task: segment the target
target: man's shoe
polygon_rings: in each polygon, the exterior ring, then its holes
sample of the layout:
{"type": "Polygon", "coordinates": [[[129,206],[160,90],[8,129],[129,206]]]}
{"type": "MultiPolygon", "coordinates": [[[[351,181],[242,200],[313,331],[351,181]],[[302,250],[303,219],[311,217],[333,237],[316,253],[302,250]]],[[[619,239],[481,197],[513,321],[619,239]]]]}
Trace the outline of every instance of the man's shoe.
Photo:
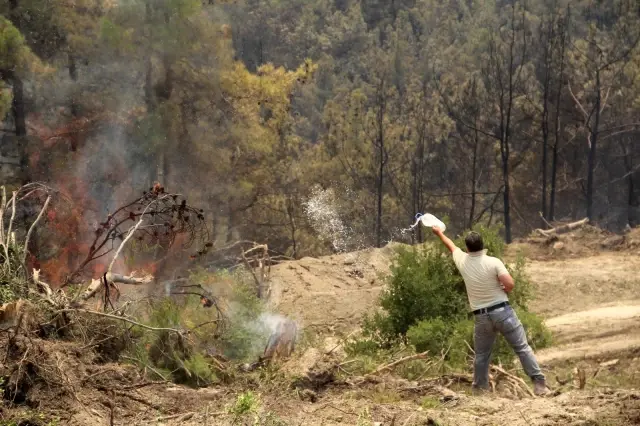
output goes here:
{"type": "Polygon", "coordinates": [[[534,382],[534,394],[537,396],[544,396],[548,394],[549,393],[549,389],[547,388],[546,383],[544,380],[537,380],[535,381],[534,382]]]}

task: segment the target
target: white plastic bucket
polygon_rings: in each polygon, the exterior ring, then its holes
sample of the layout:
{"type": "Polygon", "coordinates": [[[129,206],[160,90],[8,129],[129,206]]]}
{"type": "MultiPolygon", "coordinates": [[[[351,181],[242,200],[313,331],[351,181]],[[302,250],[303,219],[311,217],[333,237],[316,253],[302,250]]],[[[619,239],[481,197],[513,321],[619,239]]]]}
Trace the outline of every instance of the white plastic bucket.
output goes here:
{"type": "Polygon", "coordinates": [[[426,213],[428,214],[420,215],[422,216],[417,215],[416,219],[420,221],[421,222],[423,226],[431,228],[435,226],[439,228],[444,232],[446,229],[446,225],[441,221],[433,215],[426,213]]]}

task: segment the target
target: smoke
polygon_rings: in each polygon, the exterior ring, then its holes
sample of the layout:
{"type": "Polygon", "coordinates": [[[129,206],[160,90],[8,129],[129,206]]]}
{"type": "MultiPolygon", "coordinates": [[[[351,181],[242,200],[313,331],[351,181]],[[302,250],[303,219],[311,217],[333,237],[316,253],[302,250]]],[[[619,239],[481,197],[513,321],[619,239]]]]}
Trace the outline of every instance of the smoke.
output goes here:
{"type": "MultiPolygon", "coordinates": [[[[146,64],[142,61],[124,61],[108,49],[100,49],[91,55],[91,62],[78,61],[76,80],[71,79],[67,68],[62,68],[45,80],[41,81],[33,94],[34,103],[28,119],[31,133],[43,142],[40,147],[30,153],[31,179],[46,183],[64,193],[72,205],[69,211],[57,210],[55,220],[47,234],[42,233],[40,241],[52,248],[38,254],[45,274],[55,283],[76,267],[88,251],[100,223],[118,208],[140,196],[162,176],[162,183],[170,192],[184,192],[191,205],[196,195],[189,191],[183,177],[188,174],[203,180],[204,172],[190,165],[187,155],[170,155],[166,169],[171,171],[171,182],[167,182],[167,173],[160,175],[157,165],[158,149],[162,145],[175,149],[175,141],[169,140],[164,124],[145,109],[144,72],[146,64]],[[74,113],[72,105],[78,106],[74,113]]],[[[120,259],[115,268],[122,273],[154,267],[148,256],[138,256],[126,260],[120,259]]],[[[111,261],[111,254],[100,258],[90,265],[92,275],[100,274],[111,261]]],[[[187,253],[179,255],[181,264],[189,261],[187,253]]]]}
{"type": "Polygon", "coordinates": [[[300,333],[302,328],[300,322],[281,314],[265,308],[236,295],[226,302],[225,314],[229,322],[228,327],[228,337],[225,344],[228,345],[229,355],[238,359],[256,359],[263,354],[270,337],[279,330],[281,326],[288,322],[295,323],[298,333],[296,338],[300,338],[300,333]]]}

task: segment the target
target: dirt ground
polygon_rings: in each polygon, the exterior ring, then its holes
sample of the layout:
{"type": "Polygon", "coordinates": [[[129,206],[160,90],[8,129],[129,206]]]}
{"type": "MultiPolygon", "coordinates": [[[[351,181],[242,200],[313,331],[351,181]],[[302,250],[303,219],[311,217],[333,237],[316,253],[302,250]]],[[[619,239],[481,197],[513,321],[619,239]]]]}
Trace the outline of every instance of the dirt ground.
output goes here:
{"type": "MultiPolygon", "coordinates": [[[[78,367],[78,378],[65,377],[74,385],[72,395],[60,395],[58,407],[54,401],[41,401],[24,408],[31,415],[43,411],[57,413],[58,422],[35,422],[22,424],[114,425],[147,424],[170,425],[209,425],[252,424],[251,416],[238,419],[229,414],[228,408],[241,393],[251,390],[257,393],[264,425],[460,425],[563,425],[604,426],[640,424],[640,248],[636,245],[638,230],[612,244],[612,236],[588,230],[551,241],[538,239],[514,244],[508,248],[507,259],[514,259],[516,252],[529,253],[528,271],[537,291],[530,308],[543,316],[554,335],[554,346],[537,353],[554,394],[545,398],[518,398],[497,394],[472,396],[466,383],[453,388],[456,394],[447,398],[432,394],[429,387],[391,377],[361,386],[336,383],[315,392],[317,400],[310,402],[298,390],[283,386],[283,377],[299,376],[323,358],[323,353],[335,347],[341,337],[356,329],[363,314],[373,308],[384,283],[394,251],[389,247],[318,258],[307,258],[278,265],[272,271],[270,296],[273,309],[291,317],[317,338],[312,345],[306,344],[281,370],[257,372],[233,383],[198,390],[148,382],[127,367],[106,363],[88,369],[78,367]],[[101,379],[102,389],[84,392],[84,384],[101,379]],[[586,387],[578,389],[576,376],[585,371],[586,387]]],[[[45,358],[52,369],[65,363],[77,363],[82,356],[69,349],[44,348],[43,353],[56,353],[45,358]]],[[[3,420],[6,413],[0,412],[0,426],[3,420]]]]}
{"type": "MultiPolygon", "coordinates": [[[[606,386],[612,385],[626,389],[638,389],[640,385],[640,271],[640,230],[636,229],[623,238],[590,228],[561,236],[550,242],[544,239],[516,243],[507,248],[506,259],[513,261],[519,252],[528,257],[527,271],[534,283],[535,293],[530,309],[543,316],[554,335],[554,345],[538,354],[540,362],[549,376],[550,386],[558,387],[554,376],[573,375],[577,366],[597,376],[589,379],[587,390],[571,390],[553,398],[524,400],[517,403],[497,397],[470,397],[458,402],[455,408],[442,407],[427,415],[443,424],[459,425],[502,424],[542,425],[571,424],[640,424],[638,418],[617,417],[616,413],[633,412],[638,394],[632,393],[628,404],[615,399],[621,396],[606,386]]],[[[386,248],[317,259],[304,259],[299,262],[278,266],[273,273],[273,300],[278,309],[330,336],[336,333],[344,334],[356,328],[363,313],[371,309],[384,285],[380,276],[387,272],[394,251],[386,248]]],[[[323,417],[325,424],[349,424],[348,417],[334,409],[334,413],[323,417]],[[332,423],[328,418],[341,418],[344,423],[332,423]]],[[[397,407],[401,402],[383,405],[380,411],[393,411],[389,406],[397,407]]],[[[304,423],[313,424],[313,416],[304,416],[304,423]]],[[[406,412],[416,409],[415,403],[402,410],[406,412]]],[[[419,422],[417,413],[414,424],[437,424],[419,422]]],[[[347,396],[342,395],[338,400],[342,405],[347,396]]]]}

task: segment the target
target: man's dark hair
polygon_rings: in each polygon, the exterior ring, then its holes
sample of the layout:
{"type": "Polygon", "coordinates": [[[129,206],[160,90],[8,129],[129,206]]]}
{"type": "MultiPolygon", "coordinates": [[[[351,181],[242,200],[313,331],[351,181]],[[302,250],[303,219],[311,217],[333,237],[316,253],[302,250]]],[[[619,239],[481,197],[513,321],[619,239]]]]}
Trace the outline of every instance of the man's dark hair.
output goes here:
{"type": "Polygon", "coordinates": [[[467,234],[465,238],[465,243],[467,248],[469,252],[476,252],[480,251],[484,249],[484,245],[482,237],[478,232],[472,231],[467,234]]]}

